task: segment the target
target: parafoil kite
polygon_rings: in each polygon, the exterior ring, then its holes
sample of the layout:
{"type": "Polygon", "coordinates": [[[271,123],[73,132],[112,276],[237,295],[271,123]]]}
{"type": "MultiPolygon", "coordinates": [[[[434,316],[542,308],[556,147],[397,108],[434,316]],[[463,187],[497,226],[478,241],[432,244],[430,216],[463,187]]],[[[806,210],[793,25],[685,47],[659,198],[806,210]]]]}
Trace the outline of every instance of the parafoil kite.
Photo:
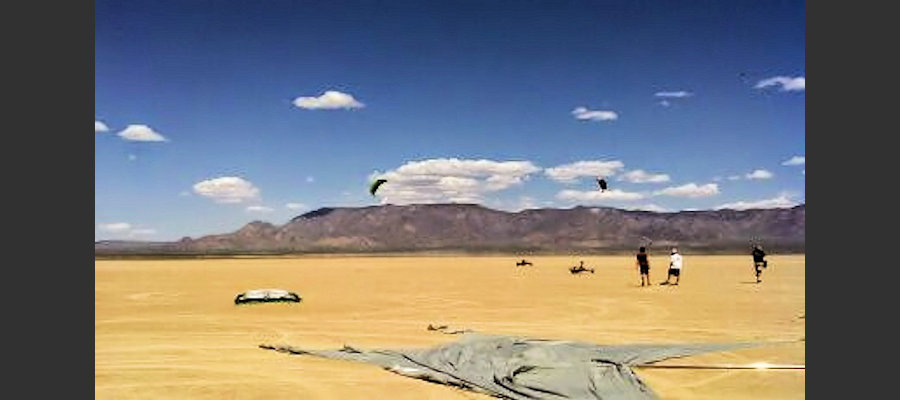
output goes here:
{"type": "Polygon", "coordinates": [[[377,179],[376,181],[371,184],[369,191],[372,196],[374,196],[376,192],[382,184],[386,183],[388,181],[385,179],[377,179]]]}

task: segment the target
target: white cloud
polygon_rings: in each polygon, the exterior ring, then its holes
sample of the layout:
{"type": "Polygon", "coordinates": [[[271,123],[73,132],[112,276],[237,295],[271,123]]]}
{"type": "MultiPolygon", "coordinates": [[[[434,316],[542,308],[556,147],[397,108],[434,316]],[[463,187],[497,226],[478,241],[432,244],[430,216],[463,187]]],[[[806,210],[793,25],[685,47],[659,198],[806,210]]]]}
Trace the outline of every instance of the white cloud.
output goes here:
{"type": "Polygon", "coordinates": [[[292,102],[296,107],[313,110],[318,109],[332,110],[335,109],[352,109],[365,107],[365,105],[357,100],[351,95],[337,91],[330,90],[317,97],[298,97],[292,102]]]}
{"type": "Polygon", "coordinates": [[[649,211],[656,212],[670,212],[671,210],[655,204],[649,203],[647,204],[631,206],[624,207],[624,209],[629,210],[649,211]]]}
{"type": "Polygon", "coordinates": [[[97,227],[99,230],[112,233],[121,233],[129,231],[131,228],[131,224],[124,222],[119,222],[115,223],[98,224],[97,227]]]}
{"type": "Polygon", "coordinates": [[[240,203],[258,198],[260,190],[250,182],[238,177],[220,177],[199,182],[193,185],[194,192],[202,196],[210,198],[219,203],[240,203]]]}
{"type": "Polygon", "coordinates": [[[264,206],[256,205],[252,206],[250,206],[246,207],[246,211],[251,212],[255,212],[266,213],[274,211],[272,208],[264,206]]]}
{"type": "Polygon", "coordinates": [[[663,100],[658,103],[664,107],[668,107],[672,104],[670,102],[666,100],[663,100]]]}
{"type": "Polygon", "coordinates": [[[637,170],[633,170],[622,174],[622,175],[618,180],[622,181],[623,180],[633,183],[661,183],[670,181],[669,175],[665,174],[653,174],[639,169],[637,170]]]}
{"type": "Polygon", "coordinates": [[[165,142],[169,140],[146,125],[134,124],[129,125],[123,130],[118,133],[119,136],[126,140],[132,141],[155,142],[165,142]]]}
{"type": "Polygon", "coordinates": [[[538,171],[541,169],[528,161],[510,161],[474,160],[450,158],[448,159],[433,159],[409,162],[398,168],[396,172],[405,176],[423,176],[438,175],[472,177],[521,177],[538,171]]]}
{"type": "Polygon", "coordinates": [[[307,205],[300,203],[295,203],[291,202],[293,203],[286,203],[285,207],[291,210],[302,210],[308,208],[307,205]]]}
{"type": "MultiPolygon", "coordinates": [[[[770,179],[775,176],[773,173],[767,170],[763,169],[757,169],[751,172],[741,175],[736,175],[728,176],[726,179],[730,181],[735,181],[743,179],[752,180],[761,180],[770,179]]],[[[716,181],[715,177],[713,180],[716,181]]]]}
{"type": "Polygon", "coordinates": [[[805,156],[794,156],[790,159],[785,161],[780,165],[786,166],[790,166],[805,165],[805,156]]]}
{"type": "Polygon", "coordinates": [[[714,183],[711,183],[700,186],[694,183],[689,183],[684,185],[674,187],[670,187],[654,192],[654,195],[663,195],[694,198],[705,197],[716,195],[719,194],[718,185],[714,183]]]}
{"type": "Polygon", "coordinates": [[[787,194],[782,194],[774,198],[754,201],[741,201],[723,204],[715,208],[718,209],[728,209],[739,210],[756,209],[779,208],[788,208],[799,204],[791,199],[787,194]]]}
{"type": "Polygon", "coordinates": [[[520,196],[519,198],[506,201],[496,199],[492,199],[485,202],[484,205],[491,208],[511,212],[520,212],[525,210],[538,208],[537,202],[531,196],[520,196]]]}
{"type": "Polygon", "coordinates": [[[670,98],[682,98],[689,97],[693,95],[693,93],[685,91],[673,91],[669,92],[658,92],[653,95],[657,97],[670,98]]]}
{"type": "Polygon", "coordinates": [[[532,174],[541,170],[529,161],[508,161],[474,160],[450,158],[448,159],[433,159],[408,162],[394,170],[383,173],[374,172],[369,178],[373,180],[379,177],[388,181],[379,188],[377,196],[381,197],[382,203],[399,204],[448,202],[469,203],[481,203],[485,193],[500,191],[520,184],[532,174]]]}
{"type": "Polygon", "coordinates": [[[527,196],[520,196],[516,211],[520,211],[524,210],[537,208],[534,198],[527,196]]]}
{"type": "Polygon", "coordinates": [[[645,197],[643,194],[632,192],[625,192],[618,189],[611,189],[613,190],[599,191],[601,190],[591,191],[564,190],[559,192],[556,197],[561,200],[565,200],[585,202],[618,201],[626,201],[639,200],[645,197]]]}
{"type": "Polygon", "coordinates": [[[586,176],[597,177],[599,176],[606,177],[615,175],[618,171],[624,168],[624,163],[617,160],[609,161],[579,161],[574,163],[548,168],[544,171],[547,176],[554,180],[567,183],[573,183],[577,178],[586,176]]]}
{"type": "Polygon", "coordinates": [[[613,111],[589,110],[584,107],[576,107],[571,113],[579,120],[606,121],[614,120],[618,119],[618,114],[613,111]]]}
{"type": "Polygon", "coordinates": [[[137,158],[137,156],[133,154],[129,154],[128,156],[128,160],[131,161],[135,161],[137,158]]]}
{"type": "Polygon", "coordinates": [[[313,183],[315,180],[315,178],[311,176],[307,176],[305,179],[306,182],[309,183],[313,183]]]}
{"type": "Polygon", "coordinates": [[[95,133],[107,132],[109,129],[106,124],[100,121],[95,120],[95,133]]]}
{"type": "Polygon", "coordinates": [[[765,79],[758,82],[755,87],[757,89],[761,89],[772,86],[781,86],[780,91],[805,91],[805,77],[795,77],[778,76],[766,79],[765,79]]]}
{"type": "Polygon", "coordinates": [[[97,230],[108,233],[114,237],[128,237],[128,238],[140,236],[154,235],[157,231],[154,229],[133,227],[130,223],[124,222],[118,222],[114,223],[97,224],[97,230]]]}
{"type": "Polygon", "coordinates": [[[770,179],[774,176],[771,172],[763,169],[757,169],[745,175],[745,179],[755,180],[770,179]]]}

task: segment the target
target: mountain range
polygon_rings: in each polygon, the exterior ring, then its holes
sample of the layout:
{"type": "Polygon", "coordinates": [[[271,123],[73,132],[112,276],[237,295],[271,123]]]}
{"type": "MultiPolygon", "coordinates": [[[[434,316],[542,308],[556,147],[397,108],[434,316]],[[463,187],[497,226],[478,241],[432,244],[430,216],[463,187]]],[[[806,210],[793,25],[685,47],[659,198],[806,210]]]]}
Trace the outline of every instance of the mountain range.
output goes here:
{"type": "Polygon", "coordinates": [[[805,252],[805,203],[794,207],[770,209],[685,211],[666,213],[580,206],[568,209],[533,209],[516,212],[500,211],[473,204],[422,204],[418,205],[387,205],[353,208],[321,208],[301,215],[280,226],[256,220],[231,233],[210,235],[197,238],[186,237],[176,242],[95,241],[95,255],[217,255],[315,253],[469,252],[559,253],[574,252],[597,253],[616,253],[635,250],[637,246],[651,244],[655,247],[679,246],[684,251],[712,253],[747,252],[751,241],[763,244],[767,251],[805,252]]]}

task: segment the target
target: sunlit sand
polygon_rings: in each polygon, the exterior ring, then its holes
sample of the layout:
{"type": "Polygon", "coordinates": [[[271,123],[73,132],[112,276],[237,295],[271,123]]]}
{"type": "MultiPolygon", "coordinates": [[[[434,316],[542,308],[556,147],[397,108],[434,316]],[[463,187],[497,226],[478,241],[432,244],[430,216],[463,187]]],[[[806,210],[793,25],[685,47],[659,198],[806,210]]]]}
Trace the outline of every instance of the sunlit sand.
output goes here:
{"type": "MultiPolygon", "coordinates": [[[[371,365],[282,354],[257,348],[258,344],[286,344],[309,349],[337,349],[346,344],[365,349],[427,347],[459,338],[426,329],[429,324],[488,333],[611,344],[760,341],[786,342],[765,347],[668,360],[661,364],[728,365],[805,364],[805,256],[771,256],[761,284],[755,284],[750,256],[685,256],[680,286],[662,286],[668,257],[651,254],[653,287],[643,288],[631,257],[605,256],[526,257],[534,266],[516,267],[522,256],[325,257],[183,260],[116,260],[95,262],[95,383],[97,399],[147,398],[250,399],[256,398],[355,399],[487,399],[491,397],[397,375],[371,365]],[[301,303],[234,305],[235,294],[258,288],[281,288],[300,294],[301,303]],[[580,261],[597,272],[572,275],[567,269],[580,261]]],[[[712,399],[805,398],[805,370],[730,369],[637,369],[639,376],[665,399],[712,399]]]]}

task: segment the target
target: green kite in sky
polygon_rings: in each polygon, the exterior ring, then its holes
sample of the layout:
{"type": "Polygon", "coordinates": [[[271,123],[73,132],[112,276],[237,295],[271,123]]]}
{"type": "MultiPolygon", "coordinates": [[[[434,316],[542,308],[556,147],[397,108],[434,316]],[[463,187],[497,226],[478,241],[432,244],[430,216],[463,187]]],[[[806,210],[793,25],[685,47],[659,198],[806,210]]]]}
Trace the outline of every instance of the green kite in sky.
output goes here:
{"type": "Polygon", "coordinates": [[[374,196],[376,192],[382,184],[386,183],[388,181],[384,179],[377,179],[376,181],[372,183],[369,189],[370,195],[374,196]]]}

